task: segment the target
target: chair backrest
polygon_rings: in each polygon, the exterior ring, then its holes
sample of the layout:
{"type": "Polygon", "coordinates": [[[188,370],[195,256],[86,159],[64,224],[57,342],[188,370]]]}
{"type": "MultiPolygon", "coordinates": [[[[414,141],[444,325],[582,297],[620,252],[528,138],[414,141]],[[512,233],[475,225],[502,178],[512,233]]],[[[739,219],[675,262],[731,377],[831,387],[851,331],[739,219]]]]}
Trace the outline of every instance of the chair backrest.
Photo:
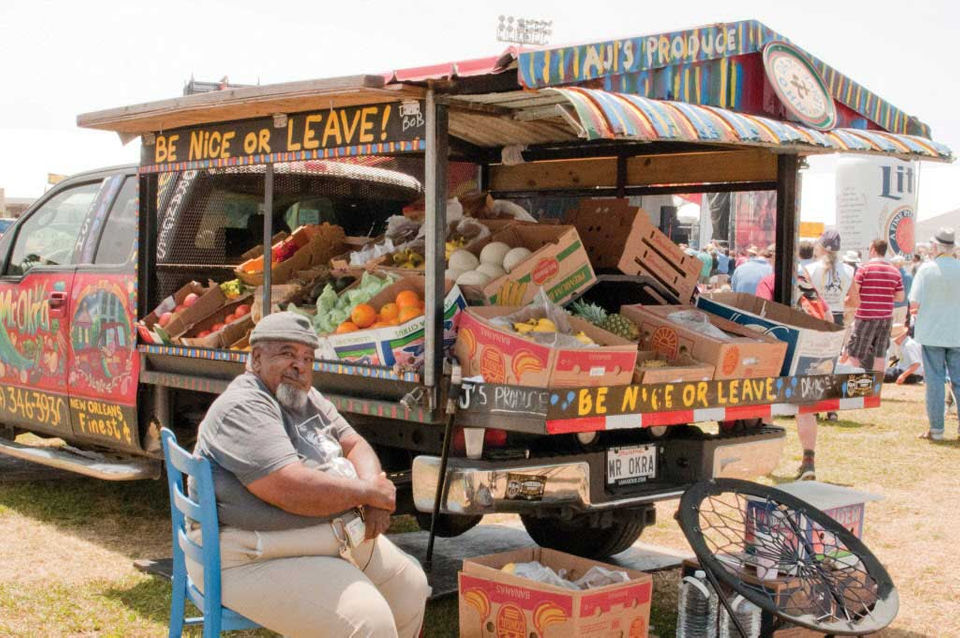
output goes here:
{"type": "Polygon", "coordinates": [[[161,434],[169,488],[173,534],[174,586],[185,586],[190,597],[202,610],[206,624],[212,623],[219,628],[221,612],[221,568],[219,538],[219,525],[210,460],[192,454],[179,446],[174,433],[163,427],[161,434]],[[203,595],[199,594],[186,572],[185,555],[203,566],[203,595]],[[202,545],[198,545],[188,537],[188,520],[200,524],[202,545]],[[192,478],[196,499],[190,497],[183,478],[184,474],[192,478]],[[181,579],[176,578],[179,572],[181,579]]]}

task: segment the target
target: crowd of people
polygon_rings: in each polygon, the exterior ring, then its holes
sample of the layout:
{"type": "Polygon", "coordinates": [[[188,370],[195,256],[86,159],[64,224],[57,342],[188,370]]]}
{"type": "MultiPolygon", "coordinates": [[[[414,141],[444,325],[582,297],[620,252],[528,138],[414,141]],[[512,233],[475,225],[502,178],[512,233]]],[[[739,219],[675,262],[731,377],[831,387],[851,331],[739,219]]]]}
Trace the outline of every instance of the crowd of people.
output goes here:
{"type": "MultiPolygon", "coordinates": [[[[888,255],[888,242],[879,239],[872,242],[866,258],[857,250],[842,251],[839,232],[827,229],[815,242],[802,241],[798,249],[794,282],[796,305],[801,311],[846,327],[845,345],[837,369],[842,372],[871,371],[883,372],[885,382],[900,384],[925,383],[928,428],[919,438],[936,441],[943,438],[948,383],[953,396],[960,394],[960,323],[954,317],[960,305],[955,297],[960,289],[960,267],[953,228],[941,228],[927,245],[922,243],[909,261],[900,255],[888,255]]],[[[773,300],[775,246],[751,246],[736,252],[710,243],[701,250],[686,249],[702,261],[701,289],[746,293],[773,300]]],[[[798,433],[804,452],[797,479],[814,479],[817,415],[810,414],[797,417],[798,433]]],[[[838,415],[828,411],[826,418],[834,421],[838,415]]]]}

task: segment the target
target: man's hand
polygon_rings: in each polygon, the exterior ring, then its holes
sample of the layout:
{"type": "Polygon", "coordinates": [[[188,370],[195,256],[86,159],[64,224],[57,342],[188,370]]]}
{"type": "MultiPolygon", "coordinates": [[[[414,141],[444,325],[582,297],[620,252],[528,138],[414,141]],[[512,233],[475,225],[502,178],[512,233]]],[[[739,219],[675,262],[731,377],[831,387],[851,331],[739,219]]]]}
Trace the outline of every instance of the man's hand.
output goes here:
{"type": "Polygon", "coordinates": [[[385,510],[388,514],[394,511],[396,506],[396,486],[387,478],[385,473],[382,472],[378,475],[364,480],[367,487],[367,496],[365,504],[378,509],[385,510]]]}
{"type": "Polygon", "coordinates": [[[366,539],[372,539],[387,531],[391,523],[391,514],[386,510],[376,508],[369,506],[364,506],[363,511],[366,530],[366,539]]]}

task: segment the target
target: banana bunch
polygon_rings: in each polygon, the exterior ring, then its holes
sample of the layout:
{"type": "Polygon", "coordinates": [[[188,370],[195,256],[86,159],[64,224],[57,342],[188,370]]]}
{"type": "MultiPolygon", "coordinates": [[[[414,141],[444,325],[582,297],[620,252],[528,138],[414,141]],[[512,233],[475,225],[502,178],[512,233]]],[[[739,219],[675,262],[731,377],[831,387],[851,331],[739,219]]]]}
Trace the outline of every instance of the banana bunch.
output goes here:
{"type": "Polygon", "coordinates": [[[243,295],[245,291],[245,286],[239,279],[235,279],[220,284],[220,288],[224,295],[229,299],[236,299],[243,295]]]}
{"type": "Polygon", "coordinates": [[[496,302],[497,305],[505,305],[516,306],[523,305],[525,294],[527,289],[528,283],[521,283],[508,279],[501,287],[497,293],[496,302]]]}
{"type": "Polygon", "coordinates": [[[577,340],[586,345],[593,345],[596,343],[582,331],[578,331],[574,336],[577,340]]]}
{"type": "Polygon", "coordinates": [[[448,261],[452,253],[457,250],[464,247],[467,243],[466,238],[462,237],[457,237],[459,238],[447,240],[445,243],[445,260],[448,261]]]}
{"type": "Polygon", "coordinates": [[[407,269],[421,269],[424,267],[425,259],[423,255],[410,248],[396,252],[392,256],[394,266],[407,269]]]}
{"type": "Polygon", "coordinates": [[[513,325],[514,330],[522,335],[532,332],[557,332],[557,325],[551,320],[547,318],[532,318],[525,322],[515,322],[513,325]]]}
{"type": "Polygon", "coordinates": [[[655,360],[648,360],[640,362],[638,365],[639,368],[661,368],[669,366],[667,362],[663,360],[653,359],[655,360]]]}

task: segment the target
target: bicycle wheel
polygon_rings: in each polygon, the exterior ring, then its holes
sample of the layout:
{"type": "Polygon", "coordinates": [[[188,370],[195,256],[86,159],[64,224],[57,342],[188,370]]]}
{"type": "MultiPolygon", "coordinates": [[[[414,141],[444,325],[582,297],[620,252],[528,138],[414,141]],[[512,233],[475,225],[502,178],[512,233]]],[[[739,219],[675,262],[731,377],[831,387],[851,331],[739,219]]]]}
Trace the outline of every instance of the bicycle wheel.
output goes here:
{"type": "Polygon", "coordinates": [[[848,530],[826,514],[794,496],[770,487],[736,479],[718,479],[696,483],[682,495],[678,517],[680,526],[703,567],[711,571],[717,579],[761,608],[791,623],[828,634],[857,635],[879,631],[891,623],[899,609],[898,594],[887,572],[865,545],[848,530]]]}

